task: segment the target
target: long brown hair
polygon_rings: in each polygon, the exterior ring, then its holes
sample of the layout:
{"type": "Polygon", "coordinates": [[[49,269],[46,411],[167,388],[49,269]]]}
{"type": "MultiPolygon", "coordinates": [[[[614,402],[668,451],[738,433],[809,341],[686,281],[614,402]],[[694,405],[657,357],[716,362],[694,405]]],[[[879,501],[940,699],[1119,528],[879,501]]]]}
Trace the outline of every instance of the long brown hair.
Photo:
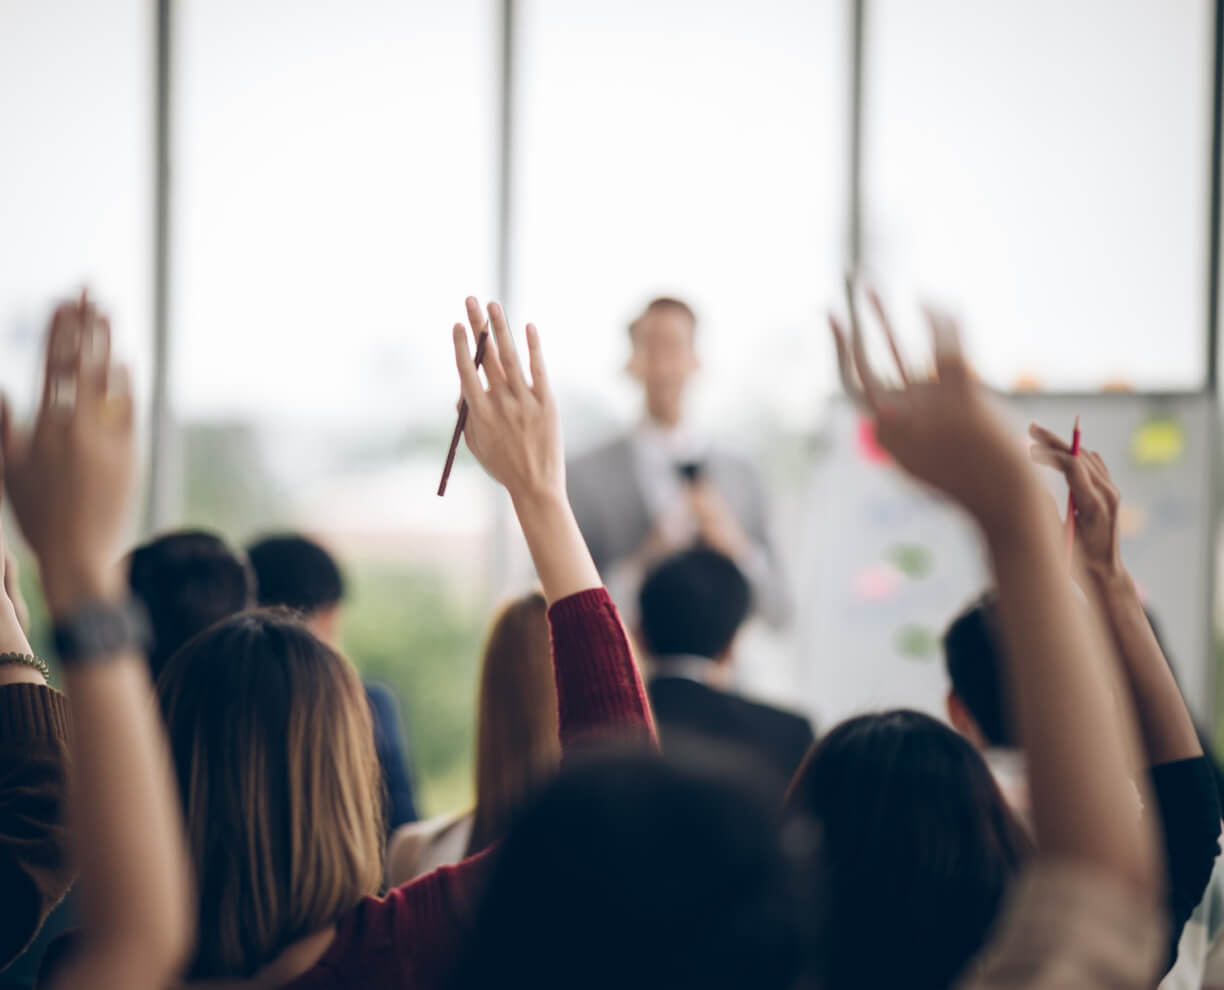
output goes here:
{"type": "Polygon", "coordinates": [[[178,776],[199,896],[199,940],[189,979],[249,978],[296,940],[328,927],[380,887],[383,865],[383,796],[367,701],[354,668],[288,612],[261,609],[237,615],[198,635],[172,658],[157,681],[178,776]]]}
{"type": "Polygon", "coordinates": [[[535,592],[509,603],[494,622],[485,649],[480,691],[476,770],[477,804],[467,855],[475,854],[504,835],[512,819],[527,798],[556,771],[560,758],[557,704],[546,600],[535,592]]]}

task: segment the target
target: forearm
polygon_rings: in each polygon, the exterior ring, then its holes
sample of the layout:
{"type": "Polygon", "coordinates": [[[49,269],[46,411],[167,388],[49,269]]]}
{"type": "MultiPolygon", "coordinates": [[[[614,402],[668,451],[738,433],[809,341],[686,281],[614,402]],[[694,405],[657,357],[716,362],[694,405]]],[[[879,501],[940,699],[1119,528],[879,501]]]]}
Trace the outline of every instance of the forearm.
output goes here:
{"type": "Polygon", "coordinates": [[[512,493],[514,506],[546,599],[550,605],[581,591],[602,587],[602,581],[564,493],[512,493]]]}
{"type": "Polygon", "coordinates": [[[1064,550],[1054,528],[1045,523],[1044,494],[1035,481],[1017,479],[1016,493],[1005,519],[987,530],[987,540],[999,591],[999,614],[1008,657],[1017,659],[1008,669],[1015,715],[1029,761],[1034,820],[1043,854],[1093,863],[1125,879],[1143,893],[1154,897],[1159,885],[1155,839],[1149,824],[1139,820],[1129,773],[1135,743],[1132,717],[1126,705],[1113,706],[1112,657],[1104,635],[1086,618],[1066,574],[1064,550]]]}
{"type": "Polygon", "coordinates": [[[654,744],[654,729],[646,696],[625,632],[614,605],[601,588],[564,598],[549,609],[549,617],[553,643],[560,737],[563,753],[592,735],[615,736],[621,741],[628,740],[654,744]]]}
{"type": "Polygon", "coordinates": [[[1200,756],[1203,752],[1191,717],[1172,671],[1152,628],[1133,580],[1120,563],[1106,571],[1093,572],[1093,585],[1122,663],[1125,680],[1133,702],[1148,763],[1154,765],[1200,756]]]}
{"type": "MultiPolygon", "coordinates": [[[[67,666],[64,672],[74,730],[71,804],[79,868],[82,921],[92,951],[106,958],[126,958],[126,948],[139,943],[150,975],[173,977],[189,946],[190,919],[188,866],[183,827],[164,732],[144,657],[133,650],[77,666],[67,666]]],[[[113,577],[47,581],[49,603],[55,617],[70,614],[86,602],[119,598],[118,583],[113,577]]]]}
{"type": "Polygon", "coordinates": [[[187,866],[182,824],[159,719],[144,659],[131,653],[103,660],[100,665],[66,673],[75,738],[71,799],[80,874],[80,897],[83,925],[89,942],[105,954],[138,941],[150,969],[171,977],[187,949],[189,924],[187,866]]]}

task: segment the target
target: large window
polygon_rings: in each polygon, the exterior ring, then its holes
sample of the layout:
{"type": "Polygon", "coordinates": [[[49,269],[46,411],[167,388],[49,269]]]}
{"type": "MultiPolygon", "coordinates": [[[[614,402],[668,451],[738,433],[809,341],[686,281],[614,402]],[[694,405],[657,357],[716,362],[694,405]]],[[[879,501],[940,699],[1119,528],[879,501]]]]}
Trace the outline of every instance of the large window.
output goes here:
{"type": "MultiPolygon", "coordinates": [[[[151,373],[152,169],[153,54],[151,5],[143,0],[116,0],[105,5],[79,0],[9,0],[0,6],[0,131],[3,136],[0,190],[0,385],[20,417],[31,414],[40,381],[43,334],[54,305],[86,288],[111,317],[117,356],[131,366],[138,399],[148,400],[151,373]]],[[[33,566],[25,566],[22,581],[34,617],[30,635],[33,646],[49,656],[49,636],[33,566]]]]}
{"type": "Polygon", "coordinates": [[[1154,390],[1196,388],[1204,384],[1213,4],[1200,0],[1173,3],[1103,0],[997,0],[988,4],[966,0],[875,0],[868,6],[865,201],[867,262],[904,299],[918,292],[961,309],[975,359],[990,381],[1007,388],[1021,381],[1053,389],[1094,389],[1113,382],[1154,390]]]}
{"type": "Polygon", "coordinates": [[[433,495],[458,396],[449,331],[469,293],[488,294],[492,280],[496,177],[496,11],[484,0],[405,3],[371,0],[341,4],[270,0],[198,0],[178,4],[175,110],[173,391],[182,426],[187,521],[219,526],[239,540],[260,529],[294,527],[314,533],[339,552],[350,573],[352,589],[345,630],[347,649],[366,675],[390,681],[405,704],[430,809],[456,806],[465,786],[492,508],[484,482],[465,461],[445,502],[433,495]]]}
{"type": "Polygon", "coordinates": [[[734,428],[757,423],[807,427],[818,409],[819,385],[831,381],[822,312],[838,283],[847,210],[844,162],[848,36],[844,4],[833,0],[693,3],[682,0],[631,0],[611,5],[532,0],[523,4],[518,33],[519,97],[517,101],[512,298],[520,311],[539,323],[563,384],[570,441],[576,444],[637,412],[621,371],[628,354],[626,324],[653,295],[674,294],[690,300],[700,315],[705,374],[697,414],[734,428]]]}
{"type": "Polygon", "coordinates": [[[137,385],[147,396],[151,297],[152,70],[151,5],[141,0],[116,0],[103,6],[83,0],[12,0],[0,7],[0,126],[4,147],[0,190],[0,383],[21,409],[28,409],[38,378],[43,330],[53,305],[87,287],[111,315],[119,355],[133,365],[137,385]]]}

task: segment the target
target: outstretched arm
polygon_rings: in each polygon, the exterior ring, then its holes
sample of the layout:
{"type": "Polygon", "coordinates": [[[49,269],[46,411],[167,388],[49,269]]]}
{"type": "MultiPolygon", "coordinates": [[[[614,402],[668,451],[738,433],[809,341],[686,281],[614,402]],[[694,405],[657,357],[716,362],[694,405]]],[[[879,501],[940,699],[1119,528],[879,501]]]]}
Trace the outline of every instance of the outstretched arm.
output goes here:
{"type": "Polygon", "coordinates": [[[1055,434],[1034,424],[1029,431],[1035,442],[1032,458],[1061,472],[1068,482],[1076,508],[1076,551],[1089,576],[1087,590],[1095,595],[1107,619],[1141,731],[1164,840],[1168,906],[1172,922],[1168,965],[1175,963],[1180,933],[1203,896],[1219,853],[1220,809],[1212,765],[1205,757],[1190,714],[1121,554],[1118,521],[1121,496],[1100,453],[1082,449],[1077,457],[1055,434]]]}
{"type": "Polygon", "coordinates": [[[1105,614],[1138,717],[1148,763],[1155,765],[1204,755],[1193,722],[1164,653],[1152,629],[1137,588],[1122,559],[1118,523],[1121,496],[1098,452],[1083,449],[1077,457],[1054,433],[1034,424],[1029,433],[1036,442],[1032,452],[1033,460],[1061,471],[1067,481],[1076,504],[1076,549],[1092,580],[1089,590],[1094,592],[1105,614]]]}
{"type": "Polygon", "coordinates": [[[546,371],[538,331],[529,323],[527,329],[530,381],[522,368],[504,312],[496,302],[488,306],[488,325],[475,298],[466,301],[472,331],[476,338],[491,324],[491,334],[483,365],[489,388],[482,385],[469,348],[467,329],[460,323],[454,326],[455,355],[463,395],[469,409],[465,435],[469,448],[491,476],[509,491],[545,596],[550,606],[562,744],[593,731],[639,734],[651,732],[645,695],[625,634],[578,527],[566,494],[564,453],[558,411],[546,371]]]}
{"type": "MultiPolygon", "coordinates": [[[[188,951],[191,913],[184,839],[163,731],[157,714],[144,658],[134,648],[121,648],[86,665],[66,664],[65,677],[73,726],[71,800],[85,944],[61,985],[127,988],[160,987],[173,980],[188,951]]],[[[13,429],[5,412],[2,434],[7,488],[20,526],[39,560],[49,609],[57,622],[73,616],[83,607],[122,602],[123,584],[111,566],[134,478],[132,401],[124,381],[110,369],[110,326],[84,298],[57,311],[50,332],[43,401],[31,434],[13,429]]]]}
{"type": "Polygon", "coordinates": [[[1076,600],[1067,577],[1057,532],[1046,511],[1046,496],[1020,449],[992,409],[961,354],[955,327],[944,317],[931,315],[937,371],[935,380],[918,379],[903,365],[882,307],[875,305],[896,358],[902,387],[889,389],[871,368],[856,318],[852,346],[835,320],[834,331],[845,379],[856,368],[862,386],[849,383],[876,419],[879,441],[908,473],[949,495],[975,519],[985,538],[999,591],[999,610],[1017,725],[1028,755],[1034,819],[1042,858],[1082,863],[1129,886],[1140,903],[1156,903],[1160,886],[1157,852],[1152,829],[1137,819],[1129,771],[1135,744],[1133,718],[1127,704],[1114,705],[1111,683],[1116,662],[1108,643],[1076,600]]]}

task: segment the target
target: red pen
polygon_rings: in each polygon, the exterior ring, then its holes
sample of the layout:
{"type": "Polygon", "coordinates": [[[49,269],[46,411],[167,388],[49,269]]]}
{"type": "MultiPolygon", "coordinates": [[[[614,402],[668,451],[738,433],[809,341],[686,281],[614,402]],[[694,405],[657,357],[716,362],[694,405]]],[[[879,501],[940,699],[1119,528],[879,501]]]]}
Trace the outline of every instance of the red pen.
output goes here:
{"type": "MultiPolygon", "coordinates": [[[[1068,555],[1068,559],[1071,559],[1073,552],[1075,532],[1075,502],[1073,494],[1069,491],[1068,496],[1066,518],[1066,524],[1068,555]]],[[[1081,433],[1079,416],[1077,415],[1074,426],[1071,447],[1071,457],[1078,457],[1080,446],[1081,433]]]]}

